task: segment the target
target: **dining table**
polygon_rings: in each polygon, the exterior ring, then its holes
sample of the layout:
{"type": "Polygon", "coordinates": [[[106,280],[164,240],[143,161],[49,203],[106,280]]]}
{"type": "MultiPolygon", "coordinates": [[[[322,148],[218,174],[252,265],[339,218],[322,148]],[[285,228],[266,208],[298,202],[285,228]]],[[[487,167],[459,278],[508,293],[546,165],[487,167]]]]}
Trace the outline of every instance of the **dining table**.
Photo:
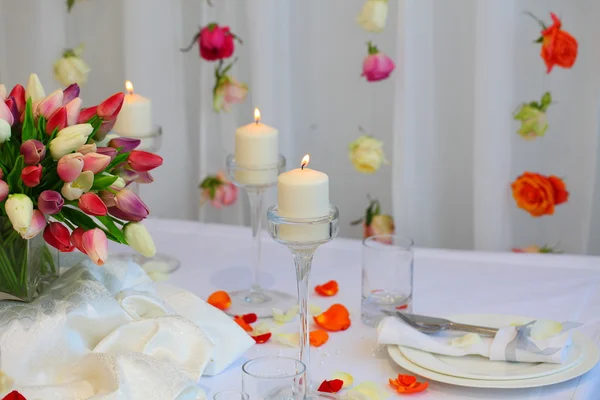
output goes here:
{"type": "MultiPolygon", "coordinates": [[[[600,257],[580,255],[495,252],[422,248],[417,244],[414,253],[414,271],[413,312],[425,315],[442,316],[461,314],[507,314],[563,321],[575,321],[583,324],[578,330],[600,345],[600,257]]],[[[327,344],[311,350],[310,378],[317,384],[339,371],[351,374],[356,384],[366,381],[376,382],[391,396],[399,397],[388,384],[388,379],[407,372],[391,360],[385,347],[377,346],[376,328],[361,323],[361,240],[337,238],[318,249],[314,257],[311,278],[311,287],[334,279],[339,285],[339,293],[333,297],[320,297],[314,291],[309,302],[325,309],[336,302],[345,305],[351,314],[351,326],[345,331],[331,333],[327,344]]],[[[156,218],[145,221],[159,252],[179,259],[182,266],[169,276],[168,282],[186,289],[204,299],[217,290],[230,291],[247,288],[252,279],[251,232],[248,227],[156,218]]],[[[524,389],[486,389],[457,386],[431,381],[427,390],[410,396],[420,399],[542,399],[547,400],[600,399],[600,366],[596,365],[592,370],[576,379],[548,386],[524,389]]],[[[296,294],[296,278],[292,257],[286,246],[276,243],[263,231],[260,282],[262,286],[296,294]]],[[[285,346],[271,341],[253,346],[240,359],[219,375],[200,378],[199,385],[205,389],[209,398],[218,391],[242,389],[242,363],[253,358],[272,355],[296,357],[299,349],[285,346]]]]}

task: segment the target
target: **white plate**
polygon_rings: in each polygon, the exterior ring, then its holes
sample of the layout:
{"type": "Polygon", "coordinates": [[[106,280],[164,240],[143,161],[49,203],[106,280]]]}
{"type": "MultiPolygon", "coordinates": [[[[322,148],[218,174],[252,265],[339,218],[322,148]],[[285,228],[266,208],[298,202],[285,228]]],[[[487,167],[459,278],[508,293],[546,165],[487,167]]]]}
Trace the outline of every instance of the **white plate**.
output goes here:
{"type": "Polygon", "coordinates": [[[487,388],[525,388],[545,386],[570,380],[578,377],[584,374],[593,368],[600,358],[600,353],[597,346],[593,341],[582,335],[576,334],[578,344],[582,349],[582,356],[579,362],[569,368],[553,374],[527,379],[499,380],[477,379],[463,378],[444,374],[424,368],[412,362],[405,357],[398,346],[388,346],[388,352],[393,361],[405,369],[413,373],[432,380],[449,384],[466,387],[487,388]]]}
{"type": "MultiPolygon", "coordinates": [[[[492,361],[480,356],[468,356],[458,357],[439,355],[408,347],[400,346],[401,353],[411,362],[429,370],[444,374],[463,378],[493,380],[504,380],[529,379],[554,374],[567,369],[579,362],[583,356],[583,349],[581,345],[581,335],[574,331],[572,344],[568,349],[567,357],[564,363],[560,364],[544,363],[533,363],[498,361],[492,361]]],[[[503,315],[456,315],[447,317],[456,322],[475,325],[494,327],[507,326],[516,322],[523,324],[533,320],[527,318],[515,316],[503,315]]]]}

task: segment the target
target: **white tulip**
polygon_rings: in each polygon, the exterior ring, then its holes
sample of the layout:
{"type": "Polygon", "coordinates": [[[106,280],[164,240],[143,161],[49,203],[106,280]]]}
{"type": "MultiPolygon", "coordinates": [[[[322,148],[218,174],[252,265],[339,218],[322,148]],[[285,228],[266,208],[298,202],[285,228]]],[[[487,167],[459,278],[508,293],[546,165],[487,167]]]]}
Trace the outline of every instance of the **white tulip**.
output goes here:
{"type": "Polygon", "coordinates": [[[33,202],[26,194],[13,194],[8,197],[5,204],[6,213],[10,220],[14,229],[20,234],[23,235],[27,232],[32,220],[33,214],[33,202]]]}
{"type": "Polygon", "coordinates": [[[50,152],[54,160],[58,160],[65,155],[77,150],[82,146],[85,145],[89,136],[93,132],[93,127],[89,124],[79,124],[64,128],[58,132],[56,137],[49,143],[50,152]]]}
{"type": "Polygon", "coordinates": [[[7,90],[5,85],[4,84],[0,84],[0,100],[5,101],[7,97],[7,90]]]}
{"type": "Polygon", "coordinates": [[[90,69],[86,62],[81,57],[83,50],[83,46],[81,45],[74,49],[65,51],[62,57],[55,62],[53,66],[55,80],[66,86],[76,83],[81,85],[86,83],[90,69]]]}
{"type": "Polygon", "coordinates": [[[368,0],[363,6],[361,12],[357,18],[357,22],[366,30],[370,32],[382,32],[385,27],[388,13],[388,0],[368,0]]]}
{"type": "Polygon", "coordinates": [[[156,250],[154,242],[151,236],[143,224],[132,222],[125,225],[123,231],[128,245],[136,251],[145,257],[152,257],[156,254],[156,250]]]}
{"type": "Polygon", "coordinates": [[[0,118],[0,144],[10,140],[11,134],[11,127],[9,123],[3,119],[0,118]]]}
{"type": "Polygon", "coordinates": [[[64,198],[71,201],[79,199],[82,195],[90,190],[93,184],[94,178],[94,174],[90,171],[84,171],[73,182],[69,182],[64,184],[61,190],[61,193],[64,198]]]}
{"type": "Polygon", "coordinates": [[[27,99],[31,98],[33,102],[40,101],[46,97],[44,89],[37,75],[35,74],[30,74],[26,89],[25,98],[27,99]]]}
{"type": "Polygon", "coordinates": [[[87,123],[83,123],[85,124],[80,124],[69,126],[63,129],[58,132],[56,137],[66,136],[70,136],[76,134],[85,136],[86,138],[92,133],[93,129],[92,125],[87,123]]]}

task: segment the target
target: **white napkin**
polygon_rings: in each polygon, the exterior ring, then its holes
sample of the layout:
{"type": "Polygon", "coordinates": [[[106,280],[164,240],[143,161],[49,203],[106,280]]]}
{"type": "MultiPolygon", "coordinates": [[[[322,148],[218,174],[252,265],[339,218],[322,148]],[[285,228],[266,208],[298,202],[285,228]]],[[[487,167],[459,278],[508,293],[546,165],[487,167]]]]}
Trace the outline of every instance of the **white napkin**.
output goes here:
{"type": "Polygon", "coordinates": [[[567,349],[571,342],[571,336],[568,330],[574,325],[565,323],[567,328],[558,334],[543,340],[534,340],[529,336],[530,324],[523,327],[511,326],[500,328],[494,338],[475,335],[465,336],[465,333],[447,332],[432,335],[424,334],[411,327],[396,317],[386,317],[379,325],[377,331],[379,344],[386,345],[400,345],[438,354],[452,356],[477,355],[496,361],[538,362],[559,363],[566,361],[567,349]]]}
{"type": "Polygon", "coordinates": [[[197,378],[208,372],[212,374],[223,371],[255,342],[227,316],[186,291],[173,287],[159,289],[140,267],[133,263],[111,261],[101,268],[89,262],[81,263],[68,270],[41,296],[30,304],[0,301],[0,344],[3,372],[14,380],[14,386],[0,393],[0,399],[11,390],[18,390],[29,399],[64,400],[94,399],[99,400],[204,400],[206,395],[196,384],[197,378]]]}

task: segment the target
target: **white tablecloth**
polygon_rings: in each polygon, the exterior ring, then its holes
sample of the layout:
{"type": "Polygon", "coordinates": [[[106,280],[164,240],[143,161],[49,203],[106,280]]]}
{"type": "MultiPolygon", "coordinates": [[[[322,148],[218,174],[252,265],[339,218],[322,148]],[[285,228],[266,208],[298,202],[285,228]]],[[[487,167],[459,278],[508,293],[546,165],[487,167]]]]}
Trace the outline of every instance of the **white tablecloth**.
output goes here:
{"type": "MultiPolygon", "coordinates": [[[[463,313],[500,313],[581,322],[585,324],[580,330],[600,344],[600,258],[576,256],[469,252],[428,249],[416,249],[415,254],[414,311],[422,314],[443,315],[463,313]]],[[[390,360],[386,351],[377,351],[375,330],[362,324],[360,320],[360,241],[337,239],[318,250],[314,258],[311,286],[334,279],[340,283],[340,293],[332,298],[313,297],[312,302],[325,308],[337,301],[346,305],[352,316],[352,325],[347,331],[331,333],[329,342],[319,349],[312,349],[311,375],[313,380],[327,379],[337,370],[351,373],[357,383],[367,380],[380,382],[384,387],[388,379],[404,371],[390,360]]],[[[159,252],[178,257],[182,263],[181,269],[174,273],[169,281],[204,298],[217,289],[232,290],[246,288],[251,280],[250,261],[251,238],[249,228],[166,220],[148,220],[147,225],[155,239],[159,252]]],[[[431,381],[427,392],[414,397],[429,399],[600,399],[600,364],[579,379],[547,387],[522,390],[497,390],[464,388],[431,381]]],[[[262,277],[263,286],[295,293],[295,279],[292,259],[288,250],[265,236],[263,243],[264,263],[262,277]]],[[[220,375],[199,380],[210,398],[215,391],[241,388],[241,369],[243,359],[220,375]]],[[[246,358],[279,354],[293,356],[296,350],[272,344],[256,345],[246,353],[246,358]]]]}

